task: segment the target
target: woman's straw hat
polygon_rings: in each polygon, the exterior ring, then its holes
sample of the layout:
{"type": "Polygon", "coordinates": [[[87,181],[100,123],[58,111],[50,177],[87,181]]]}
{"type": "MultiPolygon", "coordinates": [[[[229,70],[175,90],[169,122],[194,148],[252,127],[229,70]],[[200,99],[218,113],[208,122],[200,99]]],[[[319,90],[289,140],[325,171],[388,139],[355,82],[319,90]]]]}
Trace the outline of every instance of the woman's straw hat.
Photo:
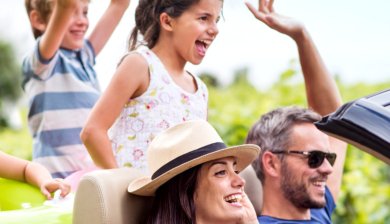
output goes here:
{"type": "Polygon", "coordinates": [[[226,157],[235,157],[237,160],[237,169],[242,170],[247,166],[258,156],[260,149],[257,145],[251,144],[247,144],[230,147],[226,147],[221,138],[213,127],[207,121],[201,120],[183,122],[164,131],[155,137],[149,146],[146,154],[147,156],[148,167],[151,174],[150,176],[141,177],[134,180],[128,185],[128,192],[138,195],[147,196],[153,196],[156,190],[162,185],[177,175],[191,168],[203,163],[214,160],[226,157]]]}

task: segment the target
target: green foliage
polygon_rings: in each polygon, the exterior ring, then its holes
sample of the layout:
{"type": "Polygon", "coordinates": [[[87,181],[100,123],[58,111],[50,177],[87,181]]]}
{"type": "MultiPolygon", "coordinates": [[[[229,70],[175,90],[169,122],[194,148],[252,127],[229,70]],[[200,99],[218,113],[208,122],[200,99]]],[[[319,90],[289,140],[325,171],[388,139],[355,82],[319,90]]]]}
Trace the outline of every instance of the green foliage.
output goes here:
{"type": "Polygon", "coordinates": [[[16,100],[21,94],[21,86],[20,88],[21,80],[21,70],[19,64],[18,64],[12,48],[10,44],[0,41],[0,99],[3,100],[3,99],[16,100]]]}
{"type": "Polygon", "coordinates": [[[200,73],[199,77],[207,86],[218,87],[220,87],[220,84],[217,78],[211,74],[206,72],[205,72],[201,74],[200,73]]]}
{"type": "Polygon", "coordinates": [[[340,199],[338,203],[337,213],[335,220],[339,223],[388,223],[390,216],[390,191],[389,166],[372,156],[359,150],[355,147],[349,146],[346,163],[344,169],[343,184],[340,199]]]}
{"type": "Polygon", "coordinates": [[[2,111],[4,110],[3,105],[4,100],[13,101],[17,100],[20,96],[22,91],[21,90],[21,71],[20,67],[17,62],[16,58],[11,45],[0,40],[0,129],[7,126],[6,115],[2,111]]]}
{"type": "Polygon", "coordinates": [[[22,111],[23,124],[22,126],[23,128],[19,130],[6,129],[0,130],[0,151],[22,158],[26,159],[31,160],[32,156],[32,138],[29,132],[27,125],[27,109],[22,111]]]}

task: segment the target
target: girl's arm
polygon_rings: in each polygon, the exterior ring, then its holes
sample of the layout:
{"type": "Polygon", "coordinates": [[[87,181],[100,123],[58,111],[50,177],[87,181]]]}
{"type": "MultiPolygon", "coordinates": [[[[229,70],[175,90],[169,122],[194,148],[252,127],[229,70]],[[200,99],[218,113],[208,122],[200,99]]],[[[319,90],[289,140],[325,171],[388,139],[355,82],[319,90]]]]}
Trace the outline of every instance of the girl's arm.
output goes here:
{"type": "Polygon", "coordinates": [[[108,130],[114,123],[116,119],[120,114],[124,106],[130,99],[138,96],[145,92],[149,84],[148,66],[144,58],[137,54],[131,54],[124,58],[124,59],[117,69],[109,85],[93,108],[82,131],[80,136],[89,153],[97,166],[107,169],[116,168],[117,164],[113,154],[111,143],[108,136],[108,130]]]}
{"type": "Polygon", "coordinates": [[[32,162],[8,155],[0,151],[0,177],[11,179],[19,181],[22,181],[40,188],[41,192],[45,195],[47,199],[52,199],[51,193],[59,189],[62,197],[66,196],[70,191],[70,185],[66,183],[61,179],[53,179],[47,169],[41,165],[37,163],[32,162]]]}
{"type": "Polygon", "coordinates": [[[98,55],[105,45],[119,23],[130,3],[130,0],[111,0],[110,4],[96,25],[88,38],[92,45],[94,49],[96,55],[98,55]]]}
{"type": "Polygon", "coordinates": [[[47,169],[41,165],[37,163],[31,162],[27,162],[27,163],[24,168],[24,176],[25,182],[26,182],[35,186],[39,187],[43,195],[45,195],[47,199],[52,199],[52,197],[51,193],[56,192],[54,191],[60,190],[61,192],[60,196],[64,197],[69,193],[71,189],[70,184],[65,182],[63,179],[57,178],[53,179],[47,169]]]}
{"type": "Polygon", "coordinates": [[[0,177],[8,179],[11,179],[19,181],[24,181],[24,169],[28,162],[28,161],[17,158],[0,151],[0,177]]]}

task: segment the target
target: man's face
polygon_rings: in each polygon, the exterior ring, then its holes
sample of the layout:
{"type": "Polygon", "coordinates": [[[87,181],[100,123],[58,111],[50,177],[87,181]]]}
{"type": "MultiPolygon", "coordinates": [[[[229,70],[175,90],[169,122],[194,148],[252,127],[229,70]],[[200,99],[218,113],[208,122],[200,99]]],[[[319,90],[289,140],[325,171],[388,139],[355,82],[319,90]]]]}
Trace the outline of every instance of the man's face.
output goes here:
{"type": "MultiPolygon", "coordinates": [[[[282,162],[281,175],[282,178],[280,184],[284,197],[286,198],[298,208],[320,208],[324,207],[326,203],[325,198],[325,187],[328,176],[332,173],[333,169],[329,162],[325,159],[323,163],[318,168],[310,168],[308,165],[308,157],[300,154],[284,154],[284,161],[282,162]]],[[[317,129],[313,124],[306,123],[304,124],[299,124],[294,126],[291,138],[292,144],[288,150],[301,151],[310,151],[317,150],[327,152],[329,152],[329,146],[328,136],[317,129]]]]}

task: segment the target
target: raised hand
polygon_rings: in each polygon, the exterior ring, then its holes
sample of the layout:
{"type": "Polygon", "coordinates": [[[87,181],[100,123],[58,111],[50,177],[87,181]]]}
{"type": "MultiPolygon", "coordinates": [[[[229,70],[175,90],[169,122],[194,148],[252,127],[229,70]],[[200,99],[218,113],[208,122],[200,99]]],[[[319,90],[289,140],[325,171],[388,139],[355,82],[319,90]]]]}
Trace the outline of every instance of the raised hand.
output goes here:
{"type": "Polygon", "coordinates": [[[248,8],[255,17],[256,18],[264,23],[271,28],[279,32],[287,35],[294,39],[295,39],[304,31],[305,27],[301,23],[296,20],[292,18],[281,15],[275,12],[273,5],[275,0],[259,0],[258,10],[251,3],[245,2],[248,8]]]}

